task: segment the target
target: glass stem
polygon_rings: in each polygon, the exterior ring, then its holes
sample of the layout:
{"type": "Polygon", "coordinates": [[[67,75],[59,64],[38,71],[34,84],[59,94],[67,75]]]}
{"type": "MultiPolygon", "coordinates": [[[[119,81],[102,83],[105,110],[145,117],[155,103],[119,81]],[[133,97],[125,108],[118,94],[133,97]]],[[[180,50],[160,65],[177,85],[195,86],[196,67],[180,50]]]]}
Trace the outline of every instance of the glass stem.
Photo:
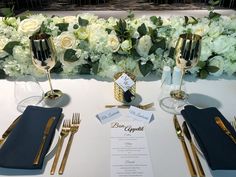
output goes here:
{"type": "Polygon", "coordinates": [[[47,72],[47,76],[49,83],[51,95],[55,94],[54,93],[51,81],[50,71],[48,69],[47,72]]]}
{"type": "Polygon", "coordinates": [[[181,72],[180,84],[179,89],[179,93],[181,93],[182,86],[183,82],[183,78],[185,71],[185,69],[182,69],[181,72]]]}

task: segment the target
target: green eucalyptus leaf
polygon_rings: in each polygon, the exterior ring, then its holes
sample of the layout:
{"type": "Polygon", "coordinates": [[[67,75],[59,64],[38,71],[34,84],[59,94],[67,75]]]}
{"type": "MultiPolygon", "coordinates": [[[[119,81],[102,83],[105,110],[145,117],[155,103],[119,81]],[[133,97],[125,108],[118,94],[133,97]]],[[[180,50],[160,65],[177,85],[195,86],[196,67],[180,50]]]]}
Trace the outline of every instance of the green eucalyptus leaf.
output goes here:
{"type": "Polygon", "coordinates": [[[78,60],[79,60],[76,55],[76,51],[72,49],[67,49],[64,54],[64,60],[68,62],[74,62],[78,60]]]}
{"type": "Polygon", "coordinates": [[[63,71],[62,65],[60,61],[57,61],[55,65],[51,70],[51,72],[55,73],[59,73],[63,71]]]}
{"type": "Polygon", "coordinates": [[[12,42],[8,42],[8,45],[7,43],[3,49],[4,51],[11,55],[13,54],[13,49],[16,45],[20,45],[20,42],[18,41],[10,41],[12,42]]]}
{"type": "Polygon", "coordinates": [[[80,69],[79,73],[82,74],[90,74],[91,68],[92,67],[88,64],[83,64],[80,69]]]}
{"type": "Polygon", "coordinates": [[[22,20],[29,18],[25,15],[21,15],[20,17],[19,15],[20,21],[24,21],[22,20]]]}
{"type": "Polygon", "coordinates": [[[137,28],[137,30],[139,33],[141,37],[147,34],[147,29],[145,24],[143,23],[142,25],[137,28]]]}
{"type": "Polygon", "coordinates": [[[112,29],[107,28],[104,30],[106,30],[109,35],[112,31],[112,29]]]}
{"type": "Polygon", "coordinates": [[[214,66],[207,66],[206,68],[208,72],[213,73],[217,72],[219,69],[218,67],[214,66]]]}
{"type": "Polygon", "coordinates": [[[149,51],[149,55],[155,52],[158,48],[158,44],[153,44],[149,51]]]}
{"type": "Polygon", "coordinates": [[[85,19],[82,19],[80,16],[78,20],[80,26],[87,26],[89,23],[89,21],[85,19]]]}
{"type": "Polygon", "coordinates": [[[14,11],[14,7],[10,8],[1,8],[0,11],[3,15],[5,17],[11,17],[15,16],[14,11]]]}
{"type": "Polygon", "coordinates": [[[141,72],[143,76],[145,76],[151,72],[154,66],[152,62],[150,61],[148,61],[144,64],[140,63],[143,61],[139,61],[139,66],[140,72],[141,72]]]}
{"type": "Polygon", "coordinates": [[[61,32],[65,31],[69,31],[68,30],[69,23],[57,23],[59,24],[54,25],[58,27],[61,32]]]}
{"type": "Polygon", "coordinates": [[[157,48],[165,49],[166,47],[166,42],[165,38],[159,38],[155,41],[155,45],[157,45],[157,48]]]}
{"type": "Polygon", "coordinates": [[[198,62],[197,66],[201,68],[204,68],[206,66],[206,62],[204,61],[198,61],[198,62]]]}
{"type": "Polygon", "coordinates": [[[209,14],[209,17],[207,18],[214,20],[219,20],[219,19],[221,15],[221,14],[211,11],[209,14]]]}
{"type": "Polygon", "coordinates": [[[99,65],[99,61],[95,61],[97,62],[93,62],[92,65],[92,72],[96,75],[98,73],[99,65]]]}
{"type": "Polygon", "coordinates": [[[5,79],[7,75],[5,73],[3,69],[0,69],[0,79],[5,79]]]}
{"type": "Polygon", "coordinates": [[[203,79],[207,78],[208,74],[209,74],[207,70],[203,69],[201,70],[200,71],[199,76],[202,80],[203,79]]]}

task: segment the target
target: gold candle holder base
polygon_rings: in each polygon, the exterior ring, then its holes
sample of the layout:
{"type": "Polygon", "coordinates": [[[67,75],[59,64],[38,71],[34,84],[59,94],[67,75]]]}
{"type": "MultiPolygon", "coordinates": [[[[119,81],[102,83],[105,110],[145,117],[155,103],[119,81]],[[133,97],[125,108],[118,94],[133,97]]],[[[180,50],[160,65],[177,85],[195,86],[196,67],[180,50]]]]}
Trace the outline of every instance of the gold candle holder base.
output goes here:
{"type": "Polygon", "coordinates": [[[133,95],[137,94],[136,93],[136,76],[128,72],[118,72],[120,73],[116,73],[114,76],[114,96],[116,100],[124,103],[128,103],[127,102],[124,97],[125,92],[124,91],[115,81],[118,79],[119,79],[120,76],[125,73],[126,74],[134,81],[134,85],[127,90],[133,95]]]}
{"type": "Polygon", "coordinates": [[[44,96],[45,99],[54,100],[58,99],[58,98],[62,97],[63,94],[62,91],[54,89],[54,90],[51,91],[51,90],[45,93],[44,96]]]}

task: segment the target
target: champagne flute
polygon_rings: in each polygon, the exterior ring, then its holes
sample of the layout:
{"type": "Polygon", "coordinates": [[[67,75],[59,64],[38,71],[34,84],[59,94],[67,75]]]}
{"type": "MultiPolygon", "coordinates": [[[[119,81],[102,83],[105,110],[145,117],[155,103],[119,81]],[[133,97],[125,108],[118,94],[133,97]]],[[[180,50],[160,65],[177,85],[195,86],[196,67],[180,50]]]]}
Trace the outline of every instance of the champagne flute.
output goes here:
{"type": "Polygon", "coordinates": [[[55,48],[52,42],[50,35],[42,33],[38,33],[30,37],[30,47],[31,51],[32,61],[35,66],[41,70],[45,71],[47,75],[47,77],[49,81],[50,91],[46,92],[44,96],[44,98],[52,100],[54,100],[61,97],[63,94],[60,90],[54,89],[53,89],[51,81],[50,70],[55,66],[56,62],[56,55],[55,48]]]}
{"type": "Polygon", "coordinates": [[[200,36],[196,34],[186,33],[188,34],[182,34],[180,35],[176,44],[174,57],[175,57],[176,62],[176,66],[181,69],[181,79],[179,89],[175,90],[172,90],[169,97],[164,97],[164,98],[160,100],[160,107],[164,110],[171,113],[178,114],[180,113],[180,108],[186,104],[186,101],[189,95],[182,90],[183,81],[183,77],[186,71],[187,70],[197,65],[200,56],[201,48],[201,36],[200,36]]]}
{"type": "Polygon", "coordinates": [[[181,80],[180,85],[178,90],[172,90],[170,94],[172,98],[179,100],[183,100],[187,99],[188,95],[181,89],[182,87],[183,77],[187,69],[189,69],[197,65],[199,59],[201,48],[201,36],[200,36],[196,34],[186,33],[188,34],[181,34],[178,39],[175,50],[175,55],[174,55],[176,62],[176,66],[180,68],[182,72],[181,76],[181,80]]]}

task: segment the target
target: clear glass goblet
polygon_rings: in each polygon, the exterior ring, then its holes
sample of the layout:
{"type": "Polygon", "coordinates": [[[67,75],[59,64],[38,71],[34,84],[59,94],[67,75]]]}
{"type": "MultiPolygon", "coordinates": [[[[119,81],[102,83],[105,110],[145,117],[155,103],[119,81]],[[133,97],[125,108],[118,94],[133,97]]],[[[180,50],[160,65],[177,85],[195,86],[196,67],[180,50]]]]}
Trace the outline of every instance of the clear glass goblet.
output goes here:
{"type": "Polygon", "coordinates": [[[38,105],[42,102],[44,93],[43,90],[40,85],[34,77],[30,75],[25,75],[27,76],[21,76],[16,79],[14,83],[14,91],[15,101],[17,105],[17,109],[18,111],[23,112],[27,106],[32,105],[38,105]]]}
{"type": "Polygon", "coordinates": [[[52,100],[54,100],[61,97],[63,94],[60,90],[54,89],[53,89],[51,81],[50,70],[55,66],[56,62],[56,55],[55,48],[54,46],[50,35],[39,33],[40,34],[36,34],[30,37],[30,45],[32,60],[33,64],[38,68],[46,72],[48,80],[49,80],[50,91],[46,92],[44,96],[44,98],[52,100]]]}
{"type": "Polygon", "coordinates": [[[200,56],[201,48],[201,36],[200,36],[196,34],[186,33],[188,34],[182,34],[180,35],[176,44],[174,58],[175,56],[176,66],[180,68],[182,72],[181,77],[181,79],[179,89],[173,90],[170,92],[170,96],[164,98],[160,100],[160,107],[164,110],[171,113],[178,114],[180,113],[181,109],[187,102],[188,94],[184,91],[182,90],[183,78],[184,75],[187,69],[189,69],[197,65],[200,56]]]}

